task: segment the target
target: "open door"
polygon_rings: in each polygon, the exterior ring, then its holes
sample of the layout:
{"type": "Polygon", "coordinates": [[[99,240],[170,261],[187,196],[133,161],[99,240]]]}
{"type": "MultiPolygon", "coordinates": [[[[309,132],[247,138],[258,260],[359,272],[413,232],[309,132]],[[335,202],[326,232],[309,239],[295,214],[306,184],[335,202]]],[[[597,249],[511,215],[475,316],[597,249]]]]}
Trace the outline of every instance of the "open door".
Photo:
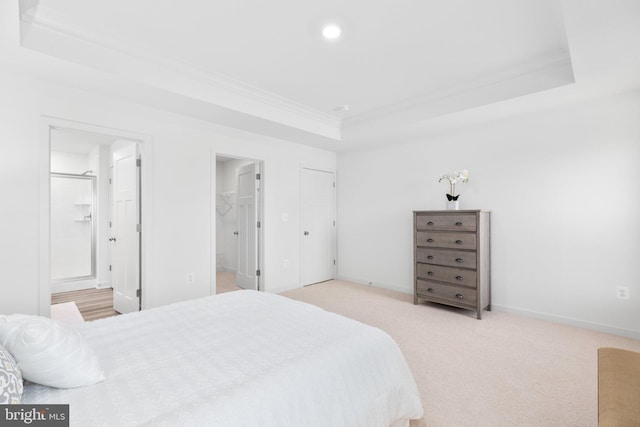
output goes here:
{"type": "Polygon", "coordinates": [[[334,279],[335,263],[335,183],[333,172],[303,168],[302,172],[301,193],[301,225],[302,229],[301,244],[301,285],[303,286],[329,280],[334,279]]]}
{"type": "Polygon", "coordinates": [[[139,196],[139,169],[140,165],[137,144],[132,143],[127,145],[114,148],[112,158],[112,208],[111,235],[109,239],[111,244],[111,279],[113,290],[113,306],[115,310],[121,313],[140,311],[140,219],[139,196]]]}
{"type": "Polygon", "coordinates": [[[258,239],[260,224],[258,220],[259,182],[260,184],[259,161],[242,167],[238,169],[236,202],[237,220],[237,235],[238,239],[237,246],[238,253],[236,275],[236,285],[245,289],[258,290],[260,273],[258,263],[258,239]]]}

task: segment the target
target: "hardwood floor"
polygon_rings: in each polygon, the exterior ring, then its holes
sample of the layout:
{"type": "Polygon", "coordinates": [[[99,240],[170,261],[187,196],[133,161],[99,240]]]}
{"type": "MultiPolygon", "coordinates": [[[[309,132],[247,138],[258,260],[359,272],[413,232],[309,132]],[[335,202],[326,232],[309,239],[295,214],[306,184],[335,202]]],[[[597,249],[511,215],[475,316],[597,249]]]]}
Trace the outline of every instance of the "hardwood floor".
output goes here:
{"type": "Polygon", "coordinates": [[[89,321],[119,315],[113,308],[113,289],[108,288],[102,289],[90,289],[58,293],[52,294],[51,303],[54,304],[74,301],[85,321],[89,321]]]}
{"type": "MultiPolygon", "coordinates": [[[[89,289],[51,294],[51,303],[56,304],[74,301],[85,321],[89,321],[119,315],[113,308],[113,288],[105,288],[103,289],[89,289]]],[[[217,293],[234,291],[243,289],[235,285],[235,273],[229,272],[217,272],[217,293]]]]}

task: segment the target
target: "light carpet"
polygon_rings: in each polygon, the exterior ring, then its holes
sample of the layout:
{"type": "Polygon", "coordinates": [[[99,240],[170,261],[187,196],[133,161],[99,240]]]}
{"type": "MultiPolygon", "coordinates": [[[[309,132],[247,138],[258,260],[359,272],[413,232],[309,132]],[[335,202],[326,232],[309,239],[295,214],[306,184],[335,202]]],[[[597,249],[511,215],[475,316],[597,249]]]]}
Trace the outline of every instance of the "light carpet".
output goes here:
{"type": "Polygon", "coordinates": [[[483,320],[476,320],[475,312],[428,303],[414,305],[412,295],[336,280],[285,292],[281,295],[310,303],[384,330],[394,338],[403,352],[416,379],[425,412],[424,419],[411,422],[411,427],[436,426],[597,426],[597,348],[604,346],[640,351],[640,341],[499,311],[483,312],[483,320]]]}
{"type": "Polygon", "coordinates": [[[223,271],[217,271],[216,274],[216,292],[217,294],[234,291],[241,290],[243,289],[235,284],[236,283],[235,272],[223,271]]]}

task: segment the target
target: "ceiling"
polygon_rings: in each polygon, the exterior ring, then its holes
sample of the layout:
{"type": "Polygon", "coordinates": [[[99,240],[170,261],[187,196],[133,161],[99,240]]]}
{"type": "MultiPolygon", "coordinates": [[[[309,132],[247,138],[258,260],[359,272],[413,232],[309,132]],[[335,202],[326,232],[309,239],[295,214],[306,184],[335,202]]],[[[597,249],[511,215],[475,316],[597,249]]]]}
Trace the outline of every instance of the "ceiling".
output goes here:
{"type": "MultiPolygon", "coordinates": [[[[95,69],[112,77],[104,89],[112,93],[120,91],[132,100],[154,104],[176,112],[265,135],[336,149],[355,143],[407,133],[418,134],[428,123],[442,123],[447,117],[573,84],[581,74],[587,81],[599,50],[612,52],[606,37],[640,22],[640,2],[633,0],[609,0],[607,11],[612,18],[608,22],[594,0],[464,0],[430,1],[406,0],[369,0],[301,2],[297,0],[219,0],[213,1],[198,0],[21,0],[21,46],[95,69]],[[341,38],[330,42],[320,36],[323,24],[337,22],[344,30],[341,38]],[[585,49],[590,33],[603,32],[605,44],[593,50],[585,49]],[[339,108],[349,104],[348,112],[339,108]]],[[[627,46],[615,46],[620,58],[638,43],[627,46]]]]}

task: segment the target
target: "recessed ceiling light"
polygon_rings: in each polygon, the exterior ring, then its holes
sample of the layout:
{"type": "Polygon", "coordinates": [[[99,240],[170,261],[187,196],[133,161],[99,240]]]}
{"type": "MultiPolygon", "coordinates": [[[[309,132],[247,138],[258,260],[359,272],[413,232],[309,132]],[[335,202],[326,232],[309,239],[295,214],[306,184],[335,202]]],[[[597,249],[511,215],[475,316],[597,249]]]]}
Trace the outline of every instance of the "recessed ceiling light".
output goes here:
{"type": "Polygon", "coordinates": [[[334,24],[330,24],[323,27],[322,32],[323,36],[327,39],[331,40],[336,39],[340,37],[342,31],[340,27],[334,24]]]}

